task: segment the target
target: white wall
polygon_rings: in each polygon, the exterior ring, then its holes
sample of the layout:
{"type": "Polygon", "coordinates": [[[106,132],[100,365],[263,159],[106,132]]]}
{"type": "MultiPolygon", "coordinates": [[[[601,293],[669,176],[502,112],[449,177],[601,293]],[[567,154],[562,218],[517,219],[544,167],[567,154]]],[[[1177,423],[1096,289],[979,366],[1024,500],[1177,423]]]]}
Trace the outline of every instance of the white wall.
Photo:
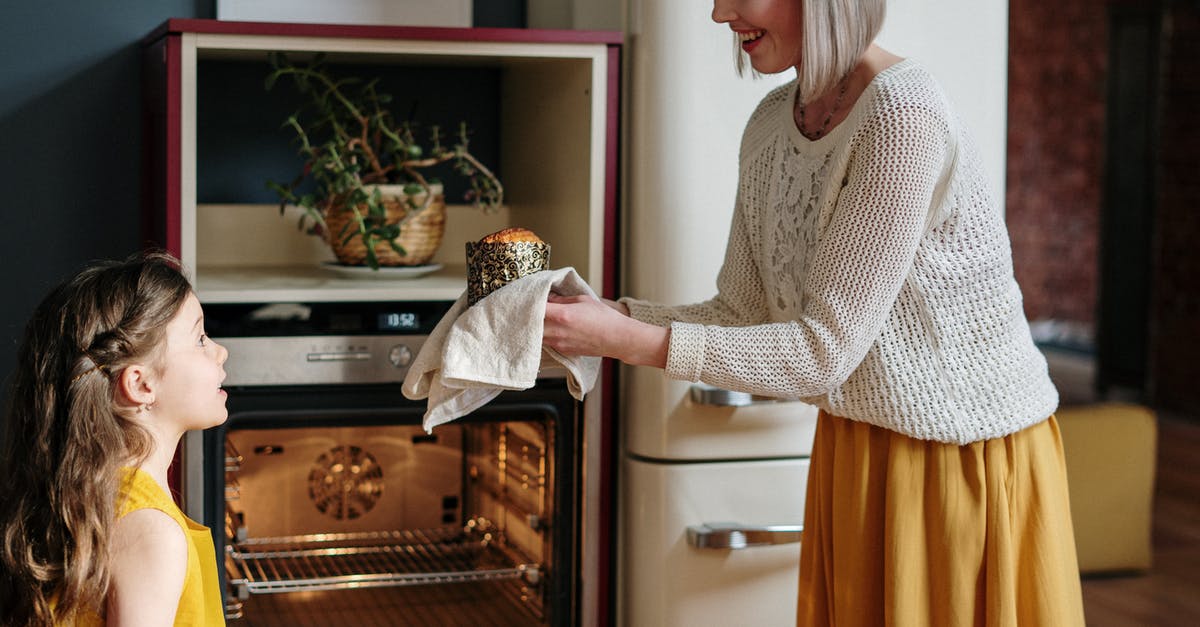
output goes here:
{"type": "Polygon", "coordinates": [[[623,26],[624,0],[526,0],[527,25],[531,28],[601,30],[621,30],[623,26]]]}
{"type": "Polygon", "coordinates": [[[1008,0],[889,0],[887,20],[878,41],[884,47],[901,56],[916,58],[932,71],[947,92],[978,144],[995,193],[1003,206],[1006,161],[1008,0]]]}

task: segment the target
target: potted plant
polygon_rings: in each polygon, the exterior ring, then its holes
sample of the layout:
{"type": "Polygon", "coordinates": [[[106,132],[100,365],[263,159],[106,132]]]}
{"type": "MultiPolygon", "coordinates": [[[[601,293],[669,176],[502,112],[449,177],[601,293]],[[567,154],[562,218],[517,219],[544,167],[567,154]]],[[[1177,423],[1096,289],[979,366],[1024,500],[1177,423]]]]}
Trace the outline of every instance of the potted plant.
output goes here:
{"type": "Polygon", "coordinates": [[[289,203],[303,209],[299,227],[326,240],[341,263],[349,265],[388,266],[413,266],[427,263],[440,244],[445,223],[445,205],[441,183],[422,173],[432,166],[452,161],[454,171],[469,181],[468,201],[485,212],[495,211],[503,202],[503,187],[498,178],[469,151],[467,124],[460,123],[456,134],[447,138],[438,126],[429,126],[426,142],[417,140],[417,124],[411,120],[397,120],[387,107],[393,98],[377,89],[378,79],[337,78],[330,73],[321,54],[305,64],[294,63],[280,52],[270,55],[272,69],[265,82],[269,90],[281,79],[291,79],[300,93],[308,97],[311,110],[303,120],[299,112],[288,117],[284,125],[294,130],[303,162],[300,174],[289,184],[267,183],[280,197],[280,213],[289,203]],[[316,189],[301,193],[300,189],[308,180],[316,189]]]}

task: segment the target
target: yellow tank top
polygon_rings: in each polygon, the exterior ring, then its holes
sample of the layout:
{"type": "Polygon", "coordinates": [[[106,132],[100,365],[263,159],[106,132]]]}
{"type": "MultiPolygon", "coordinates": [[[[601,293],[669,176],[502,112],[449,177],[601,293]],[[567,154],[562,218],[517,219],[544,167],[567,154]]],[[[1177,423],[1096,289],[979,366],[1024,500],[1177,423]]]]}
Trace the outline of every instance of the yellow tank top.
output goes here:
{"type": "MultiPolygon", "coordinates": [[[[140,509],[154,509],[164,512],[179,524],[188,540],[188,553],[185,580],[174,622],[176,626],[200,627],[225,626],[223,605],[214,546],[209,528],[192,521],[178,507],[173,500],[149,474],[139,469],[126,468],[123,474],[120,493],[118,518],[140,509]]],[[[106,622],[94,613],[85,612],[75,623],[76,627],[102,626],[106,622]]]]}

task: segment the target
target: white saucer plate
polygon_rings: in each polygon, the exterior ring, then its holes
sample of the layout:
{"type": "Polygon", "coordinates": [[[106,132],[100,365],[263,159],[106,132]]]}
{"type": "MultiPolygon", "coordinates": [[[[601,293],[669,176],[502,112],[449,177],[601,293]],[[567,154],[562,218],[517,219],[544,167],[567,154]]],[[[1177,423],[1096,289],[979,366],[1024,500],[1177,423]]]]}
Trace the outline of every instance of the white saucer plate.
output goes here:
{"type": "Polygon", "coordinates": [[[381,266],[376,270],[366,266],[349,266],[334,262],[323,262],[322,267],[344,278],[360,280],[393,280],[418,278],[432,273],[442,269],[443,265],[438,263],[413,266],[381,266]]]}

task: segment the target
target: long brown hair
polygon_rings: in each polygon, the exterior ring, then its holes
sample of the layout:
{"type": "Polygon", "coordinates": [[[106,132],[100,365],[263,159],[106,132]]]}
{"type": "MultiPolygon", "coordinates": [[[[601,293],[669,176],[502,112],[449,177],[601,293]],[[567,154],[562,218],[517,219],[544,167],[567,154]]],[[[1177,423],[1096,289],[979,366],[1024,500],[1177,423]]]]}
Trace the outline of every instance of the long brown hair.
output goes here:
{"type": "Polygon", "coordinates": [[[164,337],[164,328],[182,306],[191,289],[176,260],[164,253],[148,252],[120,261],[98,262],[52,290],[37,307],[25,329],[9,391],[0,478],[0,625],[49,625],[69,619],[85,608],[102,611],[109,582],[108,541],[116,515],[121,466],[145,460],[153,445],[150,436],[116,404],[115,383],[125,367],[137,363],[153,366],[164,337]]]}

